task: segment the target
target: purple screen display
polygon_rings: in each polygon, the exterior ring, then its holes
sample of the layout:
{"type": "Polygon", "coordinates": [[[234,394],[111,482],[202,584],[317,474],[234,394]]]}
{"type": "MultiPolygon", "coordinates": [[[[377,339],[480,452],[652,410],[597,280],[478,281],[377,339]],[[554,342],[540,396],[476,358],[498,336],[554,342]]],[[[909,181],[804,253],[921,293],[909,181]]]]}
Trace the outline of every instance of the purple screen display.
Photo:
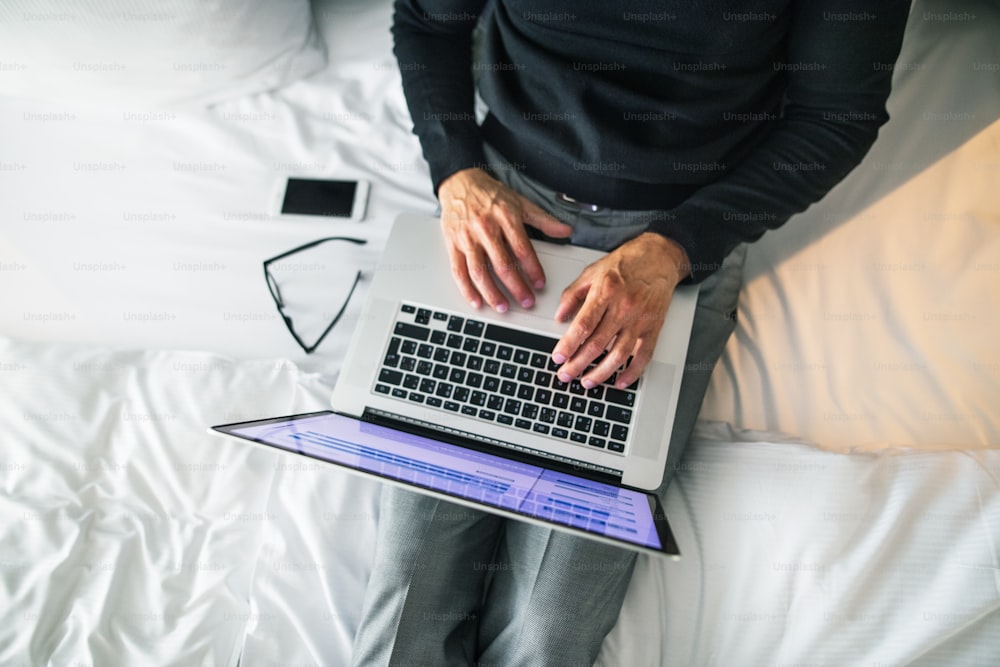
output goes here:
{"type": "Polygon", "coordinates": [[[226,428],[228,432],[284,449],[506,510],[662,551],[646,494],[531,465],[330,413],[324,413],[281,422],[226,428]]]}

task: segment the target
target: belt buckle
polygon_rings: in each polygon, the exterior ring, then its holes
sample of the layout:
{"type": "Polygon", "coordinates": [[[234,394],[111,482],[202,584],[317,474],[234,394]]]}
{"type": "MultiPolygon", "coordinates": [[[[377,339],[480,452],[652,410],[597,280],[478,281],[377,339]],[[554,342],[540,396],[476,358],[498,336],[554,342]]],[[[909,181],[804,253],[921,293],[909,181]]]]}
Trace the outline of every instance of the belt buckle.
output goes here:
{"type": "Polygon", "coordinates": [[[582,210],[586,210],[595,213],[600,211],[605,208],[597,205],[579,201],[563,192],[558,193],[556,193],[556,197],[562,201],[582,210]]]}

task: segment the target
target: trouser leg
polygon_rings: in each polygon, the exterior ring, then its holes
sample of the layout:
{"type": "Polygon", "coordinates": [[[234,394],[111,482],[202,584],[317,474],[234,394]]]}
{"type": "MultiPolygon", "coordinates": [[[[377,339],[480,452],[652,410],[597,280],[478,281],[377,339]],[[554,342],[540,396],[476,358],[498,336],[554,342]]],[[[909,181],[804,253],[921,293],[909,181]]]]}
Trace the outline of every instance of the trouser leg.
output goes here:
{"type": "Polygon", "coordinates": [[[361,667],[401,664],[434,667],[472,664],[476,650],[475,645],[485,578],[495,552],[502,520],[498,517],[388,485],[383,488],[375,559],[365,597],[361,622],[354,642],[353,663],[361,667]]]}

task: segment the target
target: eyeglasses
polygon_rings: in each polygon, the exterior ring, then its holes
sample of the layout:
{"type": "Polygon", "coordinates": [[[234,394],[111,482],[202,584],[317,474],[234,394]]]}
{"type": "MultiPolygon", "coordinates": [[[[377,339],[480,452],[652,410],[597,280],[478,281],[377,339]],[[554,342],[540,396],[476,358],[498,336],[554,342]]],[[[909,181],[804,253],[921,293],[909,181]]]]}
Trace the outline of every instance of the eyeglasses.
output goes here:
{"type": "Polygon", "coordinates": [[[270,270],[270,265],[287,257],[328,242],[341,241],[362,245],[368,242],[363,239],[344,237],[325,237],[294,248],[264,261],[263,266],[265,276],[269,290],[277,308],[289,332],[300,347],[308,354],[314,352],[340,319],[361,277],[361,271],[357,270],[351,289],[336,315],[312,346],[307,345],[295,331],[291,317],[285,313],[285,303],[277,282],[270,270]]]}

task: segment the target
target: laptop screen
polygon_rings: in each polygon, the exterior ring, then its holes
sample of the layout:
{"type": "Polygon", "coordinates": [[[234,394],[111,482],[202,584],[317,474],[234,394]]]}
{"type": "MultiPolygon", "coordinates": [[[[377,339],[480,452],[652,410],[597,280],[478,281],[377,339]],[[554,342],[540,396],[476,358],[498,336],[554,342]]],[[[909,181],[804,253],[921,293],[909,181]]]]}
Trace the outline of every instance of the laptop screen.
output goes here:
{"type": "Polygon", "coordinates": [[[490,509],[538,520],[562,528],[587,533],[628,546],[667,555],[676,555],[678,551],[656,497],[645,492],[623,488],[409,433],[330,412],[310,414],[214,427],[217,431],[409,485],[426,489],[490,509]]]}

